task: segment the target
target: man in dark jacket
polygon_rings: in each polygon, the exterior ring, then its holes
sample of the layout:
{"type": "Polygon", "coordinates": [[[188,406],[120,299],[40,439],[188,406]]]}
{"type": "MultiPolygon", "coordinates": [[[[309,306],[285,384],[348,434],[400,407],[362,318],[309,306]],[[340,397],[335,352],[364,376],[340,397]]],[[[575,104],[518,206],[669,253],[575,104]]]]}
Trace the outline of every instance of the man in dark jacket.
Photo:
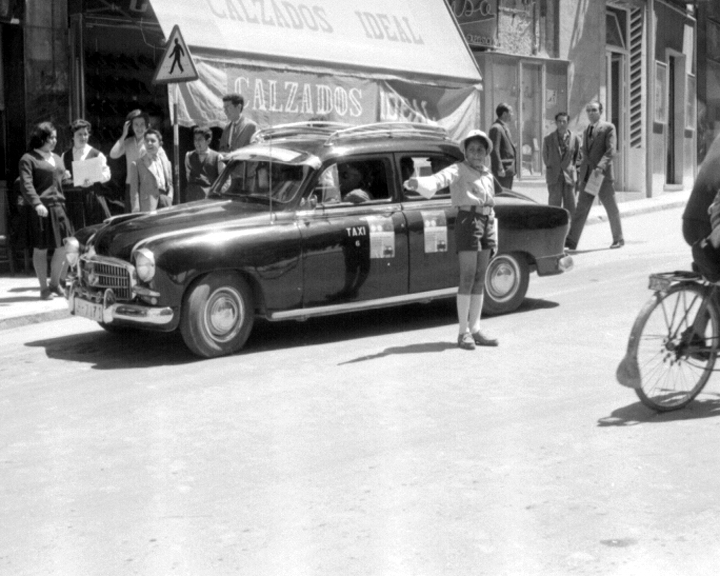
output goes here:
{"type": "Polygon", "coordinates": [[[489,136],[492,142],[493,146],[490,156],[492,173],[502,186],[512,190],[513,179],[516,172],[516,149],[512,141],[509,125],[513,117],[513,110],[511,106],[505,103],[500,103],[496,108],[497,119],[492,125],[489,132],[489,136]]]}
{"type": "Polygon", "coordinates": [[[700,167],[692,190],[683,214],[683,236],[686,242],[691,245],[698,240],[709,236],[712,231],[708,209],[720,188],[720,135],[714,141],[708,151],[700,167]]]}

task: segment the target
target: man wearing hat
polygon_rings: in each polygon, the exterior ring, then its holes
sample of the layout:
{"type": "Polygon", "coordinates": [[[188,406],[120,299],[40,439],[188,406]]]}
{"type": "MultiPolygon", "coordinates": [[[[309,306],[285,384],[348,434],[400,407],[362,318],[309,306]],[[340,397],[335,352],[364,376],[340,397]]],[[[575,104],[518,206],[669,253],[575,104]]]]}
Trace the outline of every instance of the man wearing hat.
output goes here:
{"type": "Polygon", "coordinates": [[[439,190],[449,186],[452,205],[458,209],[454,229],[456,248],[458,252],[460,271],[457,305],[459,323],[458,346],[464,349],[471,350],[478,346],[498,346],[498,340],[485,336],[480,330],[480,318],[483,301],[485,276],[492,252],[497,249],[497,236],[494,219],[494,183],[493,176],[485,164],[487,156],[494,148],[489,137],[480,129],[469,131],[461,143],[466,159],[453,164],[433,175],[425,177],[411,177],[403,184],[407,189],[416,191],[424,197],[430,198],[439,190]]]}

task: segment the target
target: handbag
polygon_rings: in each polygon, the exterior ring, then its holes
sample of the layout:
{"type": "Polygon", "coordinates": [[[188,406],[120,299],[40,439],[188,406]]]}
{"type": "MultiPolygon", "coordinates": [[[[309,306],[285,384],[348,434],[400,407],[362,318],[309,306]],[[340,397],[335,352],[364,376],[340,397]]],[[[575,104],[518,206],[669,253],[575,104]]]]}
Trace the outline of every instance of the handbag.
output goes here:
{"type": "Polygon", "coordinates": [[[710,282],[716,282],[720,281],[720,251],[714,247],[709,237],[698,239],[692,246],[692,253],[693,259],[701,274],[710,282]]]}

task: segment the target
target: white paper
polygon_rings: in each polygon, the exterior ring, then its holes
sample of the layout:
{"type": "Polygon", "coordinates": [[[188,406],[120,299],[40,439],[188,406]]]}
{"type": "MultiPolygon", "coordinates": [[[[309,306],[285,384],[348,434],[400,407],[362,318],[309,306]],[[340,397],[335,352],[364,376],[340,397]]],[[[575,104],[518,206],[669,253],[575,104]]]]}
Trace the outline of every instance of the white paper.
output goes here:
{"type": "Polygon", "coordinates": [[[601,186],[604,179],[604,173],[593,170],[585,185],[584,191],[594,196],[598,194],[601,186]]]}
{"type": "Polygon", "coordinates": [[[101,182],[103,177],[102,170],[102,162],[100,157],[80,161],[72,161],[73,175],[73,182],[74,186],[83,186],[88,179],[93,183],[101,182]]]}

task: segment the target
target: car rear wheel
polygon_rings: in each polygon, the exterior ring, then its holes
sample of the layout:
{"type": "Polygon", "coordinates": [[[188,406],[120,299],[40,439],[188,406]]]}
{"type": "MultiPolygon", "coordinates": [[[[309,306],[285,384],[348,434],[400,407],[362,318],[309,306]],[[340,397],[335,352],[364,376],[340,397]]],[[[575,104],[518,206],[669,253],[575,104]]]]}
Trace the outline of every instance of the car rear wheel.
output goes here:
{"type": "Polygon", "coordinates": [[[231,354],[241,349],[249,336],[254,322],[254,310],[252,293],[246,281],[237,274],[231,272],[211,273],[197,281],[187,292],[184,299],[180,327],[183,339],[188,348],[196,355],[208,358],[231,354]]]}
{"type": "Polygon", "coordinates": [[[489,264],[485,281],[485,296],[483,308],[484,313],[495,315],[507,313],[516,310],[522,302],[526,294],[529,283],[529,267],[527,261],[522,254],[516,253],[500,254],[492,259],[489,264]]]}

